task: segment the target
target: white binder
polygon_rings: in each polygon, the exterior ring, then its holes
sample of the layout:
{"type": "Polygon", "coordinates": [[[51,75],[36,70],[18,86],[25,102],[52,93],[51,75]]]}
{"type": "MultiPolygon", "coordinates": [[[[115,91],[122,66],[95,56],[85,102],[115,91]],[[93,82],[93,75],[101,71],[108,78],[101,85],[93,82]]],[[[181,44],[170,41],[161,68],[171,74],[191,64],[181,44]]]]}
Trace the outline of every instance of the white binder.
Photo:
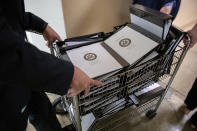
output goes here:
{"type": "Polygon", "coordinates": [[[78,67],[85,72],[88,76],[92,78],[97,77],[102,75],[119,69],[122,68],[122,67],[117,60],[112,57],[110,53],[105,50],[105,48],[100,44],[103,42],[98,42],[100,43],[93,44],[86,46],[70,50],[67,51],[67,54],[69,58],[74,65],[78,67]]]}
{"type": "Polygon", "coordinates": [[[140,58],[144,56],[152,50],[158,45],[158,43],[140,33],[136,31],[128,26],[125,26],[116,33],[110,37],[106,40],[103,42],[106,44],[119,55],[126,61],[131,65],[138,61],[140,58]]]}

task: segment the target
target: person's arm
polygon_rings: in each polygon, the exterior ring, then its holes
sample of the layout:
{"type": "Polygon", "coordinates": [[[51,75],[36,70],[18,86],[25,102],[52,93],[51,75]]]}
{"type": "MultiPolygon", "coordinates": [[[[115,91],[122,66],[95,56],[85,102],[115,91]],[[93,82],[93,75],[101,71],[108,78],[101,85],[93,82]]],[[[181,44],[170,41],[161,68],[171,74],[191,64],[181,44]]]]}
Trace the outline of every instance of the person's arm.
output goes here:
{"type": "Polygon", "coordinates": [[[37,33],[42,34],[43,34],[43,33],[46,28],[48,24],[48,23],[43,20],[39,17],[29,12],[25,12],[24,21],[25,30],[26,30],[37,33]]]}
{"type": "Polygon", "coordinates": [[[47,42],[46,44],[49,48],[51,44],[57,40],[59,41],[63,41],[62,40],[58,34],[48,25],[48,23],[43,20],[39,17],[29,12],[26,12],[25,15],[24,19],[25,23],[25,29],[29,31],[37,33],[42,34],[44,38],[47,42]]]}
{"type": "Polygon", "coordinates": [[[91,85],[92,86],[103,86],[103,83],[99,81],[91,79],[82,71],[77,67],[75,65],[74,70],[74,75],[72,81],[72,82],[68,91],[67,96],[68,97],[72,97],[78,94],[82,91],[84,90],[84,95],[87,95],[89,93],[91,85]]]}
{"type": "MultiPolygon", "coordinates": [[[[192,29],[188,31],[188,33],[190,37],[191,41],[190,40],[191,44],[190,42],[190,48],[192,48],[197,42],[197,22],[192,29]]],[[[184,38],[184,42],[186,45],[188,41],[185,39],[184,38]]]]}
{"type": "MultiPolygon", "coordinates": [[[[26,12],[25,15],[25,26],[26,30],[30,30],[38,32],[42,34],[44,38],[47,42],[47,46],[49,47],[55,40],[62,41],[58,34],[43,20],[37,16],[29,12],[26,12]]],[[[89,78],[86,74],[77,67],[74,67],[74,73],[72,81],[67,96],[70,97],[74,96],[78,94],[82,91],[84,90],[85,91],[85,95],[87,95],[90,89],[90,86],[93,85],[102,85],[104,84],[100,82],[89,78]]]]}
{"type": "Polygon", "coordinates": [[[34,91],[43,91],[55,93],[63,95],[66,94],[72,80],[73,74],[73,65],[69,62],[64,61],[60,60],[49,54],[42,52],[32,45],[24,42],[23,36],[13,31],[7,24],[6,20],[1,14],[0,19],[0,44],[1,42],[0,51],[0,58],[1,62],[0,67],[0,83],[9,86],[19,88],[28,88],[34,91]]]}
{"type": "MultiPolygon", "coordinates": [[[[101,85],[103,83],[96,82],[85,75],[87,77],[82,77],[84,73],[80,70],[74,69],[73,65],[69,62],[61,60],[47,53],[43,52],[39,50],[31,44],[26,44],[22,35],[12,30],[8,23],[4,14],[2,8],[0,8],[0,44],[1,42],[0,51],[0,58],[1,62],[0,67],[0,84],[6,85],[11,87],[20,88],[28,88],[33,91],[44,91],[64,95],[66,94],[71,84],[73,89],[77,89],[74,91],[78,93],[78,92],[84,90],[88,90],[90,85],[93,84],[101,85]],[[75,80],[72,79],[75,77],[75,80]]],[[[3,6],[1,3],[0,7],[3,6]]]]}

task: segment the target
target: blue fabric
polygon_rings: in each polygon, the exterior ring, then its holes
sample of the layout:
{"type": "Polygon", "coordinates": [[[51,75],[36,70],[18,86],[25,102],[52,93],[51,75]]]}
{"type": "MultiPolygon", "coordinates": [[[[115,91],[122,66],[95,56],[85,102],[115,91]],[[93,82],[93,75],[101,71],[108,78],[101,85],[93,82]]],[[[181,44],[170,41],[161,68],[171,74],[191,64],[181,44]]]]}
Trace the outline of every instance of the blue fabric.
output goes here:
{"type": "Polygon", "coordinates": [[[170,6],[174,7],[176,1],[172,1],[172,2],[167,3],[163,6],[170,6]]]}
{"type": "Polygon", "coordinates": [[[160,11],[160,9],[164,6],[169,5],[167,4],[172,4],[173,2],[173,8],[171,12],[171,15],[175,17],[176,17],[176,16],[178,12],[181,0],[134,0],[134,4],[138,4],[154,9],[160,11]]]}
{"type": "Polygon", "coordinates": [[[175,17],[173,18],[175,18],[179,10],[180,5],[181,1],[182,0],[176,0],[176,2],[171,12],[171,15],[175,17]]]}

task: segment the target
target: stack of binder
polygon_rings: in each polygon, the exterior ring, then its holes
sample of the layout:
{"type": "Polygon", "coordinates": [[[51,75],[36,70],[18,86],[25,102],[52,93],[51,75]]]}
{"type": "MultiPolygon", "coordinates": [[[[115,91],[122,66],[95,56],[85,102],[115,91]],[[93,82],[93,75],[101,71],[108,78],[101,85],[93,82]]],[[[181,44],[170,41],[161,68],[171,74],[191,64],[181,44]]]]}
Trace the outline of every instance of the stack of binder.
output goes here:
{"type": "Polygon", "coordinates": [[[81,46],[77,48],[69,48],[71,49],[65,51],[65,57],[71,61],[74,65],[78,67],[85,72],[88,76],[92,78],[96,78],[115,71],[118,71],[124,67],[134,65],[139,62],[153,51],[161,44],[159,41],[152,39],[148,37],[142,33],[139,32],[131,26],[127,25],[122,27],[112,35],[106,39],[104,40],[97,41],[94,43],[88,44],[84,46],[81,46]]]}
{"type": "Polygon", "coordinates": [[[140,5],[131,5],[130,7],[130,11],[131,23],[132,23],[154,34],[160,38],[164,40],[166,39],[168,33],[171,26],[173,17],[170,15],[165,14],[156,10],[154,10],[150,8],[140,5]]]}

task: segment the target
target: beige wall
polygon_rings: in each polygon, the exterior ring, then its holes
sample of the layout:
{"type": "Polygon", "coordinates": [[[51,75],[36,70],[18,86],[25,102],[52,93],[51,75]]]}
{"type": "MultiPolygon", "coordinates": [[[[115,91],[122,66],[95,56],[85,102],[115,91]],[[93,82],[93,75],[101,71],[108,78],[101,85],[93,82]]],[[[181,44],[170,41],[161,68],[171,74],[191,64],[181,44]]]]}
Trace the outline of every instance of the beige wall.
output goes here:
{"type": "Polygon", "coordinates": [[[129,6],[132,2],[132,0],[62,0],[63,11],[65,24],[66,31],[67,37],[71,37],[76,36],[93,33],[100,32],[105,32],[112,31],[113,27],[130,21],[129,14],[129,6]]]}
{"type": "Polygon", "coordinates": [[[174,22],[172,23],[175,25],[181,28],[181,29],[186,30],[190,29],[196,22],[197,24],[197,0],[181,0],[181,5],[177,16],[174,22]]]}

